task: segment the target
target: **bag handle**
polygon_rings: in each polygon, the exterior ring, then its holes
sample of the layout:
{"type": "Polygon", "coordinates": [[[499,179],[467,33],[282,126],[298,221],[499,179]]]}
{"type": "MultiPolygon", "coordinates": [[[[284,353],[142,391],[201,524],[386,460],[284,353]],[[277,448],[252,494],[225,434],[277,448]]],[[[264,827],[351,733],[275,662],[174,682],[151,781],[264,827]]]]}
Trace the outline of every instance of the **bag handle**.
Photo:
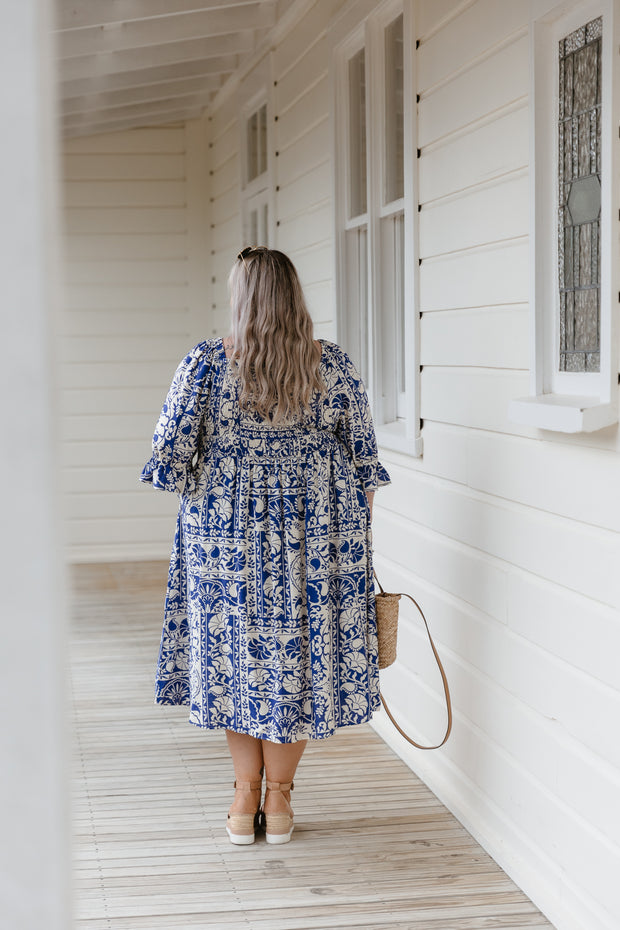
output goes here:
{"type": "MultiPolygon", "coordinates": [[[[445,696],[448,720],[446,730],[443,739],[438,744],[430,746],[422,745],[413,740],[399,725],[392,714],[381,692],[380,697],[383,706],[390,720],[401,735],[412,745],[419,749],[426,750],[431,750],[439,748],[445,744],[450,734],[452,727],[452,708],[450,692],[447,677],[435,645],[425,616],[420,606],[414,598],[410,595],[402,592],[401,595],[409,598],[417,608],[423,620],[431,647],[438,667],[441,675],[445,696]]],[[[375,578],[379,586],[381,594],[385,593],[381,584],[375,571],[375,578]]]]}

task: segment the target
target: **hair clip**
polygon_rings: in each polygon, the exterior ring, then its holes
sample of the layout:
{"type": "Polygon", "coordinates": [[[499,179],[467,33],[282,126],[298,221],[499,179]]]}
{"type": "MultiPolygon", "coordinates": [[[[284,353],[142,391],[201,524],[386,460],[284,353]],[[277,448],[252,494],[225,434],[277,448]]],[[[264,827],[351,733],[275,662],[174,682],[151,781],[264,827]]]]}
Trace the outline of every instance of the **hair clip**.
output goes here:
{"type": "Polygon", "coordinates": [[[237,259],[242,261],[247,271],[248,267],[244,259],[254,251],[254,247],[247,247],[240,251],[237,256],[237,259]]]}

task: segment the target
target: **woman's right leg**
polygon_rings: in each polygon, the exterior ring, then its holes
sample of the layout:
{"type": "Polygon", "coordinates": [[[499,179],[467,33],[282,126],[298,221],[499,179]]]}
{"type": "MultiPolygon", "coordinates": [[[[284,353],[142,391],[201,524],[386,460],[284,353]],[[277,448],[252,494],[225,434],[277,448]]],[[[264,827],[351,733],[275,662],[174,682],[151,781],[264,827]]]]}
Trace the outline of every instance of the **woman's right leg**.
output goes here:
{"type": "MultiPolygon", "coordinates": [[[[226,733],[229,750],[232,758],[236,783],[261,782],[264,764],[262,741],[249,735],[227,730],[226,733]]],[[[261,789],[255,789],[247,791],[237,790],[229,813],[253,813],[259,809],[261,797],[261,789]]]]}

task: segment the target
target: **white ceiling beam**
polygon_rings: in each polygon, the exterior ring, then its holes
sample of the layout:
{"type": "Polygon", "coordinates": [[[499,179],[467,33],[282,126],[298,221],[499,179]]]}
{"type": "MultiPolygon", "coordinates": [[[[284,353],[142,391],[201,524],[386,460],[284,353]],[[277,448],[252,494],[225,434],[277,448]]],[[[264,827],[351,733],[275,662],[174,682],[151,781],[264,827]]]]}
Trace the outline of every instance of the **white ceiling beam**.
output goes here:
{"type": "Polygon", "coordinates": [[[238,65],[238,57],[234,54],[205,60],[185,61],[160,67],[149,68],[121,73],[108,73],[59,83],[59,92],[61,99],[66,100],[99,93],[152,85],[177,80],[188,79],[194,77],[208,77],[216,75],[227,75],[234,71],[238,65]]]}
{"type": "MultiPolygon", "coordinates": [[[[61,0],[56,25],[58,30],[94,27],[116,23],[133,21],[185,13],[219,9],[227,10],[234,6],[245,6],[257,0],[61,0]]],[[[272,0],[265,0],[270,4],[272,0]]]]}
{"type": "Polygon", "coordinates": [[[177,98],[195,94],[207,96],[214,93],[219,87],[221,83],[221,78],[217,77],[201,77],[123,90],[104,91],[100,93],[75,97],[62,103],[62,112],[64,116],[75,113],[94,112],[111,108],[128,106],[139,103],[148,103],[177,98]]]}
{"type": "Polygon", "coordinates": [[[264,33],[263,37],[257,36],[252,54],[246,55],[233,76],[225,82],[210,106],[217,108],[231,95],[235,92],[240,83],[262,58],[287,35],[318,0],[281,0],[287,5],[278,7],[275,25],[264,33]]]}
{"type": "Polygon", "coordinates": [[[229,10],[216,10],[117,24],[102,27],[59,32],[59,55],[61,59],[158,45],[203,37],[213,37],[250,29],[265,29],[271,27],[275,20],[275,9],[271,6],[265,10],[260,3],[253,3],[243,7],[234,7],[229,10]]]}
{"type": "Polygon", "coordinates": [[[111,74],[196,60],[204,60],[230,54],[242,54],[250,52],[254,46],[254,34],[251,30],[212,38],[196,39],[143,48],[137,50],[100,53],[95,56],[89,55],[59,61],[61,81],[77,80],[99,74],[111,74]]]}

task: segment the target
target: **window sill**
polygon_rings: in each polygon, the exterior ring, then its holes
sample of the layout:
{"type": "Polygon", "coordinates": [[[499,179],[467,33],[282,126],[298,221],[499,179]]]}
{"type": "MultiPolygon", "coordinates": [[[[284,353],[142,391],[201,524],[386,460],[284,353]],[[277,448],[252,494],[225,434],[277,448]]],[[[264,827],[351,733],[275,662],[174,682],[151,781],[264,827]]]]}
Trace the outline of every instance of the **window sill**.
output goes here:
{"type": "Polygon", "coordinates": [[[610,426],[618,422],[618,411],[615,405],[602,402],[596,397],[553,394],[542,394],[513,400],[509,406],[509,419],[514,422],[544,429],[570,433],[591,432],[610,426]]]}
{"type": "Polygon", "coordinates": [[[398,420],[391,423],[379,425],[375,427],[375,431],[378,445],[387,449],[393,450],[417,457],[421,457],[423,453],[423,439],[421,435],[415,436],[407,436],[406,423],[402,420],[398,420]]]}

